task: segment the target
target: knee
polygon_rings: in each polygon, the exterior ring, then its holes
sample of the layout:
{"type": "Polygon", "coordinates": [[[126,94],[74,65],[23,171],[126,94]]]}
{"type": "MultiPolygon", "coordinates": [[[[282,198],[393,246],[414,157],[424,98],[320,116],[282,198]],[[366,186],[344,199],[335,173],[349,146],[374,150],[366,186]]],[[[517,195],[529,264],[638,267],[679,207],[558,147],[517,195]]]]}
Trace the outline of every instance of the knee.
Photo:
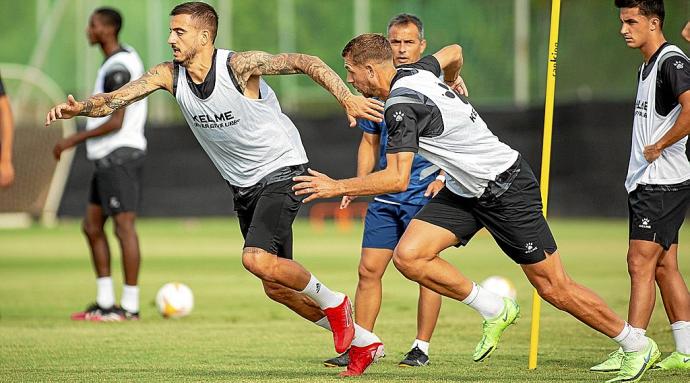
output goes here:
{"type": "Polygon", "coordinates": [[[115,227],[115,233],[118,239],[122,240],[136,235],[135,227],[133,222],[129,221],[119,221],[121,222],[116,222],[115,227]]]}
{"type": "Polygon", "coordinates": [[[88,221],[84,220],[82,224],[82,230],[86,237],[92,240],[103,237],[105,235],[102,226],[93,222],[88,221]]]}
{"type": "Polygon", "coordinates": [[[420,269],[416,264],[417,264],[419,253],[412,248],[402,246],[398,246],[394,251],[393,260],[395,267],[406,277],[413,280],[417,280],[421,276],[420,269]]]}
{"type": "Polygon", "coordinates": [[[265,294],[271,299],[277,302],[283,302],[287,297],[290,293],[284,287],[274,284],[264,283],[263,286],[265,294]]]}
{"type": "Polygon", "coordinates": [[[629,252],[627,258],[628,273],[632,279],[645,278],[650,279],[656,274],[658,267],[653,261],[654,259],[653,255],[639,252],[629,252]]]}
{"type": "Polygon", "coordinates": [[[375,266],[362,262],[361,261],[358,268],[359,282],[371,282],[380,281],[386,269],[380,270],[375,266]]]}
{"type": "Polygon", "coordinates": [[[672,275],[679,274],[678,268],[671,265],[660,263],[656,265],[655,272],[655,279],[658,281],[662,281],[666,280],[672,276],[672,275]]]}
{"type": "Polygon", "coordinates": [[[246,270],[263,280],[270,280],[272,267],[271,257],[266,257],[267,253],[255,248],[245,248],[242,255],[242,263],[246,270]]]}

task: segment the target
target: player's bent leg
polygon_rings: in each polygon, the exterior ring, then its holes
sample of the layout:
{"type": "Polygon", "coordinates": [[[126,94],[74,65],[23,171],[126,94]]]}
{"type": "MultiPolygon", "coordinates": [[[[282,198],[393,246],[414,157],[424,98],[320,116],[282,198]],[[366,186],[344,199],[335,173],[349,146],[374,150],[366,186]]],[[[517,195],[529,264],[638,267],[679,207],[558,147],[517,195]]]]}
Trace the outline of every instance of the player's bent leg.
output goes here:
{"type": "Polygon", "coordinates": [[[542,297],[557,308],[569,313],[585,324],[617,341],[624,350],[620,370],[616,376],[607,382],[629,382],[638,381],[642,376],[656,361],[660,355],[657,345],[653,340],[638,332],[614,313],[599,296],[590,290],[572,280],[566,273],[562,265],[558,252],[555,252],[536,264],[521,265],[527,277],[542,297]]]}
{"type": "Polygon", "coordinates": [[[629,309],[628,316],[628,321],[634,328],[647,329],[655,303],[656,295],[655,274],[657,263],[663,251],[662,246],[654,242],[641,240],[630,240],[629,248],[627,256],[628,271],[630,276],[631,284],[629,309]]]}
{"type": "Polygon", "coordinates": [[[310,298],[292,289],[288,288],[276,283],[262,281],[263,285],[264,291],[269,298],[277,302],[282,304],[302,317],[312,322],[316,322],[326,316],[319,306],[310,298]]]}
{"type": "Polygon", "coordinates": [[[355,313],[355,322],[359,325],[372,332],[380,309],[382,296],[382,285],[381,281],[387,267],[393,255],[393,250],[389,249],[367,248],[363,248],[358,269],[359,278],[355,298],[355,306],[357,309],[355,313]]]}
{"type": "Polygon", "coordinates": [[[458,243],[457,236],[448,230],[421,220],[413,219],[403,235],[394,252],[393,261],[397,269],[406,277],[442,295],[461,301],[467,297],[472,290],[473,285],[471,281],[463,275],[452,265],[438,256],[441,251],[458,243]]]}
{"type": "Polygon", "coordinates": [[[254,247],[244,247],[242,261],[245,268],[263,281],[275,283],[302,293],[314,300],[323,311],[327,318],[333,334],[336,352],[341,353],[348,349],[355,335],[355,331],[352,308],[349,298],[341,293],[332,291],[318,280],[298,263],[289,259],[281,258],[262,249],[254,247]]]}
{"type": "Polygon", "coordinates": [[[554,252],[538,263],[520,265],[532,285],[536,288],[540,296],[555,307],[572,315],[594,329],[612,338],[619,334],[625,322],[613,312],[599,296],[589,289],[577,283],[568,276],[563,266],[558,252],[554,252]]]}

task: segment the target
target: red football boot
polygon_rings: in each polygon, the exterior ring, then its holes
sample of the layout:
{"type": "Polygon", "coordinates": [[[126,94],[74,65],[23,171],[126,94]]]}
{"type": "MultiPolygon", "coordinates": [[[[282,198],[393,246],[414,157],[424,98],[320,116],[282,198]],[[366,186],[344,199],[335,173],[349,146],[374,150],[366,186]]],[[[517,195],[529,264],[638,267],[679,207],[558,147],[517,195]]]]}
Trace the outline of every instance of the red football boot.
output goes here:
{"type": "Polygon", "coordinates": [[[345,296],[342,303],[336,307],[328,308],[323,310],[327,317],[333,333],[335,347],[336,353],[343,353],[349,348],[354,337],[355,332],[352,308],[349,298],[345,296]]]}
{"type": "Polygon", "coordinates": [[[383,354],[384,350],[383,344],[380,342],[376,342],[363,347],[351,346],[349,353],[350,362],[349,363],[346,371],[340,373],[340,376],[345,377],[359,376],[363,374],[366,369],[377,359],[383,354]]]}
{"type": "Polygon", "coordinates": [[[121,321],[124,319],[117,311],[115,307],[107,309],[102,308],[95,303],[93,303],[87,307],[85,311],[78,312],[71,314],[71,319],[78,321],[112,322],[121,321]]]}

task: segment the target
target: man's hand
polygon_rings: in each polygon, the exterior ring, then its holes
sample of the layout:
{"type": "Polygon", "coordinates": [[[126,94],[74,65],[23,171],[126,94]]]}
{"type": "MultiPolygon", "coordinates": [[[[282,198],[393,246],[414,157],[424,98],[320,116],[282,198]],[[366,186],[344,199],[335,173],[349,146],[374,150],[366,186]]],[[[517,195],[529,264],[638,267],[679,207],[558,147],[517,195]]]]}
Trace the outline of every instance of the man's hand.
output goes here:
{"type": "Polygon", "coordinates": [[[345,108],[349,121],[349,126],[353,127],[357,126],[356,118],[362,118],[379,123],[383,121],[383,115],[384,107],[382,102],[377,100],[363,97],[363,96],[352,95],[343,101],[343,107],[345,108]]]}
{"type": "Polygon", "coordinates": [[[52,122],[58,119],[69,119],[80,114],[84,107],[82,103],[76,101],[72,95],[68,95],[67,102],[58,105],[52,108],[47,115],[46,120],[45,126],[49,126],[52,122]]]}
{"type": "Polygon", "coordinates": [[[54,158],[59,161],[61,156],[61,153],[66,150],[76,145],[75,144],[69,137],[67,138],[62,139],[54,146],[53,151],[54,158]]]}
{"type": "Polygon", "coordinates": [[[681,34],[686,41],[690,42],[690,21],[688,21],[683,29],[681,34]]]}
{"type": "Polygon", "coordinates": [[[340,189],[338,181],[332,179],[326,175],[308,168],[309,176],[304,175],[295,177],[292,180],[298,183],[292,187],[292,189],[296,195],[309,195],[302,203],[306,203],[319,198],[328,198],[342,195],[344,193],[340,189]]]}
{"type": "Polygon", "coordinates": [[[425,197],[428,197],[432,198],[436,196],[443,188],[444,186],[444,182],[440,180],[437,179],[430,183],[427,188],[424,194],[425,197]]]}
{"type": "Polygon", "coordinates": [[[647,162],[651,163],[657,159],[661,154],[663,150],[659,148],[656,144],[652,144],[654,145],[649,145],[644,147],[644,151],[643,152],[644,156],[647,161],[647,162]]]}
{"type": "Polygon", "coordinates": [[[13,183],[15,175],[14,168],[11,162],[7,161],[8,162],[0,162],[0,187],[8,187],[13,183]]]}
{"type": "Polygon", "coordinates": [[[357,196],[343,196],[341,201],[340,208],[341,209],[345,209],[350,205],[353,200],[357,198],[357,196]]]}
{"type": "Polygon", "coordinates": [[[445,83],[452,89],[459,94],[469,98],[469,94],[465,83],[461,76],[459,76],[453,81],[448,81],[444,80],[445,83]]]}

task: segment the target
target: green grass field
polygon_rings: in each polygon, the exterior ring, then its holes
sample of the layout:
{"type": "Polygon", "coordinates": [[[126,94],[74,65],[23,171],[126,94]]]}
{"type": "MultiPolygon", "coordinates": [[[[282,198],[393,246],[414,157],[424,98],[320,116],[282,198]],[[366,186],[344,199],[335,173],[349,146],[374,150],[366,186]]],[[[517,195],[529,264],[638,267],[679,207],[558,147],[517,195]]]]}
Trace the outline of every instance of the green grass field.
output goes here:
{"type": "MultiPolygon", "coordinates": [[[[67,222],[54,229],[0,230],[0,381],[122,381],[133,382],[156,381],[287,381],[310,382],[338,381],[338,370],[321,367],[321,360],[335,355],[330,334],[264,297],[259,281],[241,267],[240,256],[242,243],[234,217],[222,220],[140,220],[139,229],[143,255],[141,278],[142,322],[108,324],[71,322],[68,315],[95,299],[95,284],[87,249],[77,222],[67,222]],[[187,283],[195,293],[196,308],[190,317],[167,321],[158,315],[152,302],[158,287],[171,280],[187,283]]],[[[481,317],[459,302],[446,299],[431,347],[431,365],[425,368],[401,369],[396,364],[413,341],[416,328],[416,287],[390,266],[384,281],[384,303],[375,330],[386,344],[387,358],[370,368],[362,381],[556,382],[602,382],[611,376],[588,373],[587,368],[617,347],[613,342],[564,314],[544,304],[538,370],[527,370],[531,301],[531,289],[518,267],[500,252],[488,234],[480,233],[467,248],[449,250],[442,255],[475,281],[491,275],[502,275],[515,282],[524,317],[505,334],[499,349],[487,363],[473,363],[470,356],[481,333],[481,317]]],[[[552,227],[570,275],[596,291],[621,314],[626,314],[629,285],[625,262],[627,223],[621,220],[553,221],[552,227]]],[[[329,225],[317,233],[304,220],[295,225],[295,257],[330,287],[354,295],[361,230],[359,224],[346,234],[329,225]]],[[[659,298],[649,331],[665,354],[673,350],[672,336],[659,298]]],[[[690,382],[689,374],[650,371],[644,381],[667,382],[690,382]]],[[[114,274],[119,296],[121,283],[118,251],[114,251],[114,274]]],[[[681,267],[685,276],[690,276],[687,251],[681,251],[681,267]]],[[[680,243],[690,243],[690,232],[685,226],[680,243]]]]}

